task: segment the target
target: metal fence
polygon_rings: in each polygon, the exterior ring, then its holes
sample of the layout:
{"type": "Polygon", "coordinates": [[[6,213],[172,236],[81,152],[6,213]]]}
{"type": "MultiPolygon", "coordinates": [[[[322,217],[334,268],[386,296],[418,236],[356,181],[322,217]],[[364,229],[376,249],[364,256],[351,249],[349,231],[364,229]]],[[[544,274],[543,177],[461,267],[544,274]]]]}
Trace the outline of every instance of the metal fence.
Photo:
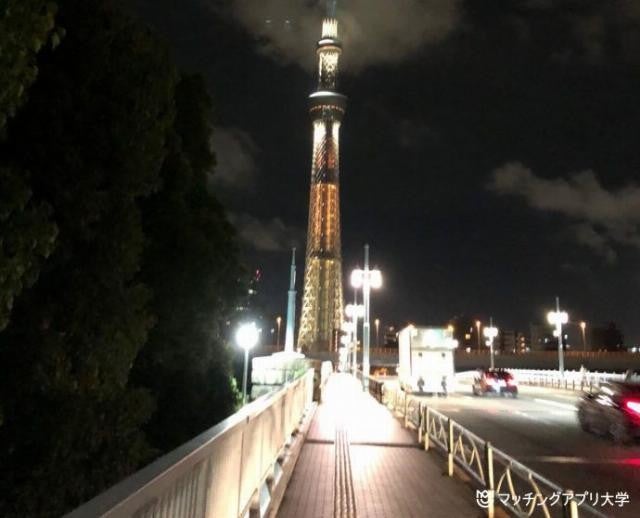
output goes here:
{"type": "Polygon", "coordinates": [[[565,370],[563,377],[558,370],[539,370],[517,369],[509,369],[509,372],[513,374],[518,383],[529,385],[563,389],[570,390],[578,390],[591,392],[597,389],[601,383],[612,381],[625,381],[626,374],[592,371],[565,370]]]}
{"type": "Polygon", "coordinates": [[[370,376],[364,376],[363,371],[358,370],[354,373],[357,379],[365,384],[367,388],[370,395],[379,402],[383,404],[383,388],[386,381],[370,376]],[[366,383],[363,381],[366,380],[366,383]]]}
{"type": "Polygon", "coordinates": [[[452,476],[456,465],[470,476],[478,486],[481,503],[489,517],[494,517],[496,506],[501,505],[518,517],[542,516],[546,518],[559,517],[568,518],[590,517],[607,518],[604,514],[587,505],[579,505],[574,493],[569,489],[560,487],[493,446],[444,414],[430,407],[422,401],[395,387],[383,386],[381,400],[390,410],[404,419],[405,427],[417,429],[419,443],[424,445],[425,450],[437,449],[445,454],[447,475],[452,476]]]}
{"type": "Polygon", "coordinates": [[[243,517],[248,513],[262,517],[269,508],[272,492],[282,474],[281,464],[292,438],[312,403],[314,371],[310,368],[302,377],[247,405],[238,412],[204,433],[146,467],[67,515],[67,518],[125,517],[138,518],[162,517],[181,518],[243,517]]]}

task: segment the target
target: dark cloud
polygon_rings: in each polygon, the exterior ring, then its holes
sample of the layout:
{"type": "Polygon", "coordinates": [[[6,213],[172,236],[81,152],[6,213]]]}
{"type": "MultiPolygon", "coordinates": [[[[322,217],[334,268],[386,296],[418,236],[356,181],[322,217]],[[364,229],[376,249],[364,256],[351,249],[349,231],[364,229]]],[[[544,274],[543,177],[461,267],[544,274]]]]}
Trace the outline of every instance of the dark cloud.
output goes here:
{"type": "Polygon", "coordinates": [[[397,124],[397,128],[398,144],[403,148],[418,148],[424,145],[425,142],[435,140],[438,138],[437,132],[426,124],[422,122],[405,119],[401,119],[397,124]]]}
{"type": "MultiPolygon", "coordinates": [[[[393,63],[400,61],[413,54],[427,44],[440,40],[448,35],[456,25],[460,17],[459,8],[461,0],[351,0],[337,4],[341,36],[348,50],[344,56],[346,67],[351,71],[360,69],[369,65],[393,63]]],[[[314,54],[309,51],[320,36],[321,21],[325,11],[325,1],[279,0],[233,0],[231,9],[234,16],[258,39],[261,51],[283,61],[297,63],[310,70],[315,65],[314,54]]]]}
{"type": "Polygon", "coordinates": [[[553,56],[554,60],[564,62],[577,60],[593,64],[606,64],[611,57],[630,62],[637,62],[640,49],[640,3],[636,0],[619,0],[613,1],[591,0],[527,0],[523,5],[522,14],[525,18],[531,12],[541,13],[557,20],[567,28],[562,48],[557,49],[553,56]]]}
{"type": "Polygon", "coordinates": [[[212,139],[212,147],[216,155],[216,164],[215,171],[211,178],[212,185],[218,185],[234,189],[250,189],[257,172],[256,159],[258,148],[249,134],[237,128],[215,128],[212,139]]]}
{"type": "Polygon", "coordinates": [[[594,225],[587,223],[578,223],[570,227],[568,234],[572,236],[581,244],[593,250],[598,255],[604,258],[608,263],[612,264],[616,262],[618,257],[617,253],[611,245],[609,239],[604,235],[595,230],[594,225]]]}
{"type": "Polygon", "coordinates": [[[295,227],[287,225],[279,218],[274,218],[264,221],[245,213],[231,213],[229,217],[231,223],[235,226],[241,241],[255,250],[265,252],[275,252],[288,250],[294,247],[300,248],[300,243],[303,243],[305,234],[303,230],[295,227]]]}
{"type": "Polygon", "coordinates": [[[506,164],[493,172],[488,188],[501,195],[514,195],[522,197],[532,207],[541,211],[558,213],[572,220],[571,233],[578,242],[590,248],[610,262],[615,262],[617,255],[613,245],[626,245],[640,249],[640,187],[632,184],[616,190],[608,190],[603,187],[593,171],[586,171],[573,174],[568,178],[547,179],[536,175],[521,163],[515,162],[506,164]]]}

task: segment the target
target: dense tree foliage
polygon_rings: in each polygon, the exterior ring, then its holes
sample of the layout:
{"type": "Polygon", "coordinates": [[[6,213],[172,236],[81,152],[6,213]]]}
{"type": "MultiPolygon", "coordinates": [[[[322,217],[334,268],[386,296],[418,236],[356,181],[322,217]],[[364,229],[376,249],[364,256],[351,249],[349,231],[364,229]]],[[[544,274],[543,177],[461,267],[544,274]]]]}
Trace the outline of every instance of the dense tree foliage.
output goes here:
{"type": "MultiPolygon", "coordinates": [[[[36,55],[47,42],[53,30],[56,5],[52,2],[45,0],[6,0],[0,4],[0,41],[2,45],[0,55],[0,109],[0,130],[4,129],[5,124],[8,118],[13,115],[24,102],[29,87],[37,76],[36,55]]],[[[60,30],[52,41],[54,45],[59,42],[60,30]]]]}
{"type": "Polygon", "coordinates": [[[148,433],[155,447],[167,449],[186,441],[232,412],[236,393],[230,375],[230,353],[224,342],[225,325],[238,294],[238,279],[240,275],[232,230],[221,206],[207,190],[207,173],[214,166],[214,157],[210,147],[212,107],[202,79],[198,76],[188,76],[181,79],[176,91],[176,122],[167,144],[168,153],[161,171],[162,188],[144,204],[144,223],[149,242],[144,258],[142,279],[153,291],[152,310],[158,320],[136,365],[136,380],[151,390],[158,399],[158,408],[148,427],[148,433]]]}
{"type": "MultiPolygon", "coordinates": [[[[48,205],[32,203],[27,172],[18,165],[0,159],[0,332],[7,324],[15,296],[26,286],[32,285],[37,277],[42,260],[51,252],[57,230],[49,219],[48,205]]],[[[0,139],[4,135],[7,120],[14,115],[27,98],[27,92],[37,75],[36,56],[50,38],[54,27],[55,4],[41,0],[8,0],[0,4],[0,139]]],[[[53,41],[58,42],[63,30],[58,30],[53,41]]],[[[2,412],[0,407],[0,423],[2,420],[2,412]]]]}
{"type": "Polygon", "coordinates": [[[152,415],[152,399],[145,391],[128,388],[129,372],[154,320],[147,308],[150,292],[136,279],[144,243],[139,201],[157,187],[167,133],[173,121],[173,92],[177,76],[165,50],[151,35],[114,10],[107,0],[60,0],[57,20],[66,30],[65,38],[55,51],[44,49],[39,55],[39,75],[29,91],[29,100],[9,124],[2,157],[29,173],[33,202],[48,205],[59,231],[56,246],[41,271],[39,280],[16,300],[10,323],[0,335],[0,399],[4,408],[4,421],[0,429],[0,464],[4,473],[0,480],[0,516],[56,516],[138,467],[149,454],[140,425],[152,415]]]}
{"type": "Polygon", "coordinates": [[[240,278],[234,234],[219,203],[207,189],[207,176],[216,162],[210,148],[212,105],[201,78],[188,76],[180,79],[165,48],[153,35],[116,9],[112,0],[59,0],[56,7],[37,0],[9,0],[0,27],[0,84],[3,90],[0,101],[4,139],[0,141],[0,445],[0,517],[57,516],[91,497],[139,467],[153,457],[204,430],[233,411],[237,396],[231,374],[230,355],[223,338],[227,320],[236,303],[240,278]]]}

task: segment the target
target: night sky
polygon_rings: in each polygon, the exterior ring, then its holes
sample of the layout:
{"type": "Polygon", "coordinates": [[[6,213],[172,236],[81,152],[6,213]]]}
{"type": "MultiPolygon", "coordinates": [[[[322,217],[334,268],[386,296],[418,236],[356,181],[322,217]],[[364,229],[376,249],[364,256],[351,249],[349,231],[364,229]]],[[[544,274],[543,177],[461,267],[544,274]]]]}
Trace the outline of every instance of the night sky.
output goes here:
{"type": "MultiPolygon", "coordinates": [[[[542,321],[557,294],[572,320],[598,325],[613,319],[622,329],[627,346],[640,342],[640,324],[636,317],[640,296],[640,182],[640,3],[636,0],[474,0],[344,0],[337,2],[344,46],[339,90],[351,99],[341,133],[341,194],[344,275],[362,261],[362,244],[370,243],[372,260],[383,272],[385,287],[372,298],[372,312],[386,323],[441,324],[459,313],[486,319],[491,315],[500,327],[527,330],[529,322],[542,321]]],[[[306,96],[315,89],[315,41],[319,38],[322,1],[307,0],[128,0],[131,9],[168,41],[182,70],[204,74],[217,108],[214,144],[219,162],[210,184],[228,208],[242,239],[246,264],[263,270],[262,295],[274,314],[285,314],[290,245],[304,251],[312,143],[306,96]]],[[[298,293],[302,292],[303,260],[299,252],[298,293]]]]}

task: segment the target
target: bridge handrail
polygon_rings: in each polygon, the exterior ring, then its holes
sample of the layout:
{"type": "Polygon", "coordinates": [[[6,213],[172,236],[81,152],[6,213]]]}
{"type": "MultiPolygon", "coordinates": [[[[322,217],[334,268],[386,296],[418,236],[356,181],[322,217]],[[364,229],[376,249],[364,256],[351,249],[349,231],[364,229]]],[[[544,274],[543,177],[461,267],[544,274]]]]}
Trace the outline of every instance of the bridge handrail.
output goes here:
{"type": "Polygon", "coordinates": [[[591,391],[598,388],[602,382],[617,381],[625,381],[626,374],[611,372],[564,370],[564,376],[557,370],[510,369],[509,370],[519,383],[538,386],[548,386],[572,390],[591,391]]]}
{"type": "Polygon", "coordinates": [[[361,370],[355,370],[355,376],[361,383],[364,379],[368,380],[366,384],[370,395],[380,403],[382,403],[383,391],[382,391],[385,381],[384,379],[381,379],[375,376],[367,375],[365,376],[361,370]]]}
{"type": "MultiPolygon", "coordinates": [[[[568,370],[564,371],[563,377],[558,370],[544,369],[513,369],[509,368],[508,371],[513,374],[518,383],[529,385],[556,388],[563,388],[567,390],[586,391],[590,392],[598,389],[601,383],[612,381],[623,381],[628,379],[626,374],[611,372],[568,370]]],[[[456,373],[457,380],[468,378],[472,376],[477,371],[469,370],[456,373]]],[[[636,381],[640,381],[637,375],[632,375],[631,380],[636,381]]]]}
{"type": "Polygon", "coordinates": [[[68,514],[64,518],[117,518],[126,517],[145,518],[154,516],[189,517],[242,516],[260,500],[261,489],[279,476],[278,461],[312,402],[314,377],[314,369],[309,369],[303,376],[245,406],[230,417],[132,475],[68,514]]]}
{"type": "Polygon", "coordinates": [[[575,518],[584,517],[607,518],[602,513],[588,505],[578,505],[573,492],[556,484],[492,445],[446,415],[436,410],[399,388],[384,385],[382,402],[392,411],[400,414],[404,419],[405,426],[417,429],[419,442],[428,450],[435,445],[447,455],[447,474],[453,477],[454,465],[458,466],[474,479],[482,489],[483,502],[487,504],[487,516],[494,516],[495,505],[501,505],[519,517],[530,517],[538,514],[547,518],[554,516],[575,518]],[[531,496],[525,505],[520,498],[526,488],[531,496]],[[558,495],[557,501],[552,503],[554,495],[558,495]]]}

